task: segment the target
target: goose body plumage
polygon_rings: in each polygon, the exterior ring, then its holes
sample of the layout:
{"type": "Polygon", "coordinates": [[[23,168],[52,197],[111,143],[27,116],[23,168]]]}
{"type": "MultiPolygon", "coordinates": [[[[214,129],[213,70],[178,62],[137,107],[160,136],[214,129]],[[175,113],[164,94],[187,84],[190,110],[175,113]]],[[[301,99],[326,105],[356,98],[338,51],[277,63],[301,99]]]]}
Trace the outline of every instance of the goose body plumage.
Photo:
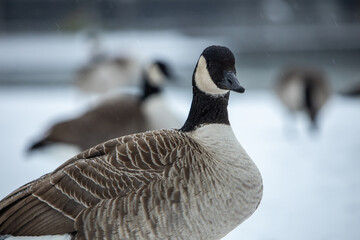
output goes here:
{"type": "MultiPolygon", "coordinates": [[[[75,239],[220,239],[246,219],[257,209],[262,196],[262,178],[256,166],[237,140],[228,121],[226,108],[229,96],[229,90],[240,92],[244,91],[235,78],[232,53],[226,47],[212,46],[204,50],[203,55],[210,61],[217,63],[227,63],[213,71],[209,70],[213,84],[203,84],[200,90],[197,86],[198,78],[193,79],[194,97],[187,121],[181,129],[163,129],[128,135],[110,140],[89,149],[72,158],[50,173],[17,189],[0,202],[0,235],[31,236],[63,234],[69,234],[75,239]],[[224,78],[215,72],[224,71],[224,78]],[[208,88],[212,88],[212,94],[207,93],[208,88]]],[[[209,66],[209,62],[204,65],[198,63],[195,71],[209,66]]]]}

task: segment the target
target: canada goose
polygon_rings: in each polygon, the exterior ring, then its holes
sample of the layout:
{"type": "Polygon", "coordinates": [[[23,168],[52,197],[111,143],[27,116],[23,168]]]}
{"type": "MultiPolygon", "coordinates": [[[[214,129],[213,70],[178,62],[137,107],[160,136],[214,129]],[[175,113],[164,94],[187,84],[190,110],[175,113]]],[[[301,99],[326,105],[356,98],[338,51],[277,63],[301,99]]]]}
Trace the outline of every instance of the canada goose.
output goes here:
{"type": "Polygon", "coordinates": [[[78,70],[76,74],[75,81],[75,85],[80,89],[87,92],[92,92],[105,93],[110,90],[115,89],[119,87],[128,85],[133,82],[139,77],[136,74],[140,67],[138,62],[134,59],[124,56],[117,56],[119,57],[110,58],[98,57],[102,59],[96,59],[92,61],[78,70]]]}
{"type": "Polygon", "coordinates": [[[121,55],[111,55],[106,51],[104,49],[99,33],[93,31],[89,31],[86,36],[89,43],[89,61],[83,66],[76,71],[74,83],[77,87],[83,91],[88,92],[105,93],[120,87],[129,85],[136,82],[139,76],[137,75],[141,67],[138,61],[132,57],[125,54],[121,55]]]}
{"type": "Polygon", "coordinates": [[[116,137],[134,133],[162,128],[176,127],[178,124],[176,119],[161,98],[160,94],[165,80],[170,77],[169,67],[163,61],[155,61],[144,69],[143,78],[142,95],[139,96],[127,94],[107,99],[102,102],[79,117],[62,122],[56,124],[49,129],[44,137],[32,145],[29,149],[30,151],[58,143],[63,143],[73,145],[79,147],[82,151],[97,144],[116,137]],[[159,117],[167,121],[159,121],[159,117]]]}
{"type": "Polygon", "coordinates": [[[320,110],[331,95],[330,83],[323,72],[317,69],[294,67],[287,67],[282,72],[278,78],[276,84],[276,91],[280,99],[290,111],[301,111],[306,113],[310,118],[312,130],[317,128],[317,117],[320,110]]]}
{"type": "Polygon", "coordinates": [[[242,93],[245,89],[240,86],[235,74],[235,57],[228,48],[219,46],[210,46],[202,52],[195,68],[192,80],[193,88],[193,99],[188,117],[182,128],[150,131],[117,138],[98,145],[83,152],[69,160],[50,173],[17,189],[0,202],[0,234],[19,235],[41,235],[70,234],[75,239],[220,239],[245,220],[256,210],[262,197],[262,178],[256,166],[237,140],[229,123],[227,109],[230,90],[242,93]]]}

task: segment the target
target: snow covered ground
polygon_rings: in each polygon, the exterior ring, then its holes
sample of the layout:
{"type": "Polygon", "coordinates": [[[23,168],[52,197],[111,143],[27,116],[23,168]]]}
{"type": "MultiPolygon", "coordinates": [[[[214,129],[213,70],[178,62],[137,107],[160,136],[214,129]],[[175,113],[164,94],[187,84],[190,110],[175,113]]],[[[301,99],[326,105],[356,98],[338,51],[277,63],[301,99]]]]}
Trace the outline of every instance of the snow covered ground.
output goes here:
{"type": "MultiPolygon", "coordinates": [[[[258,166],[262,174],[264,183],[264,196],[258,210],[246,221],[223,239],[272,240],[293,239],[360,239],[360,99],[351,99],[334,96],[321,114],[320,131],[316,134],[309,133],[306,119],[302,116],[298,116],[295,123],[291,122],[281,104],[271,92],[251,90],[241,94],[232,94],[229,109],[230,120],[237,138],[258,166]]],[[[17,187],[52,170],[69,157],[69,153],[27,155],[26,148],[54,122],[84,110],[88,99],[69,87],[27,87],[0,87],[0,198],[4,197],[17,187]]],[[[165,93],[176,114],[185,119],[188,112],[191,99],[191,89],[171,89],[165,93]]]]}

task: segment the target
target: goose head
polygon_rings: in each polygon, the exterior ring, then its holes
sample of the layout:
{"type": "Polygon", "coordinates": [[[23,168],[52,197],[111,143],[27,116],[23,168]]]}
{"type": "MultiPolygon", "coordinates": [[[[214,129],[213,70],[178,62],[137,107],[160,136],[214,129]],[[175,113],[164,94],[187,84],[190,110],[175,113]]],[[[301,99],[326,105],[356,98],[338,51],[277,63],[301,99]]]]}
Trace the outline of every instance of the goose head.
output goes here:
{"type": "Polygon", "coordinates": [[[235,62],[235,58],[233,54],[227,47],[219,46],[210,46],[205,49],[200,56],[194,71],[193,80],[193,86],[201,91],[206,94],[215,96],[227,94],[229,91],[233,91],[242,93],[246,90],[240,85],[236,75],[235,62]]]}
{"type": "Polygon", "coordinates": [[[228,48],[221,46],[210,46],[203,51],[199,58],[194,71],[192,80],[193,88],[193,99],[188,117],[184,125],[180,130],[184,132],[191,132],[202,126],[209,124],[225,124],[230,125],[228,118],[227,105],[228,105],[229,93],[231,91],[243,93],[245,90],[240,84],[236,77],[235,60],[233,53],[228,48]]]}
{"type": "Polygon", "coordinates": [[[150,65],[145,68],[145,75],[147,76],[147,80],[150,85],[154,87],[162,87],[166,80],[171,78],[171,75],[169,67],[164,61],[157,60],[153,62],[150,65]]]}
{"type": "Polygon", "coordinates": [[[169,66],[163,61],[157,60],[155,61],[154,61],[150,64],[144,69],[143,78],[143,95],[141,99],[141,100],[145,100],[145,99],[154,94],[160,93],[163,87],[163,86],[167,80],[171,79],[171,72],[169,66]]]}

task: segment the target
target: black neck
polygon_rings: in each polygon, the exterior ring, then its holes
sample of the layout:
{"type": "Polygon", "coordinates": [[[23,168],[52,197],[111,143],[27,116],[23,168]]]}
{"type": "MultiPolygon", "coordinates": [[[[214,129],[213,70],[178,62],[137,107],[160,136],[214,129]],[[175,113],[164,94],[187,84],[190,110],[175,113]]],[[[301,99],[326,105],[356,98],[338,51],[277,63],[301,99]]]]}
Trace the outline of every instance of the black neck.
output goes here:
{"type": "Polygon", "coordinates": [[[316,124],[316,116],[317,112],[314,104],[315,104],[313,99],[314,91],[314,87],[311,82],[312,81],[307,81],[305,82],[304,99],[304,105],[308,112],[314,127],[316,124]]]}
{"type": "Polygon", "coordinates": [[[202,124],[207,124],[214,123],[225,124],[229,125],[228,115],[227,108],[229,96],[229,93],[222,96],[218,96],[216,97],[206,94],[200,90],[195,86],[193,88],[193,98],[192,103],[188,117],[185,123],[179,131],[186,132],[192,131],[202,124]]]}
{"type": "Polygon", "coordinates": [[[161,88],[150,85],[149,82],[148,76],[145,73],[143,76],[143,95],[141,97],[141,101],[143,101],[149,97],[150,96],[154,94],[160,93],[161,92],[161,88]]]}

